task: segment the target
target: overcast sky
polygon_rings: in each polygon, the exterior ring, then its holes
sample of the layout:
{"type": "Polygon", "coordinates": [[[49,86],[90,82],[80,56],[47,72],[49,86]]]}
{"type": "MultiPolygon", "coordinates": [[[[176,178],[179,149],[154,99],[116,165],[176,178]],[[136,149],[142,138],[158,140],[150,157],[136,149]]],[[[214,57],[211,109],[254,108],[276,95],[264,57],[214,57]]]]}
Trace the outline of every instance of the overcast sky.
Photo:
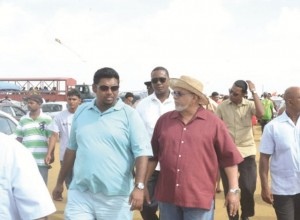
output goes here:
{"type": "Polygon", "coordinates": [[[155,66],[165,66],[169,71],[171,77],[178,77],[182,75],[194,76],[204,83],[206,93],[210,94],[213,90],[224,94],[236,79],[250,79],[255,83],[259,93],[265,91],[282,93],[289,86],[300,85],[300,0],[295,0],[0,0],[0,77],[44,77],[48,76],[71,77],[75,78],[78,83],[92,83],[93,73],[101,67],[112,67],[119,72],[121,79],[121,91],[130,91],[144,89],[143,82],[149,80],[151,71],[155,66]]]}

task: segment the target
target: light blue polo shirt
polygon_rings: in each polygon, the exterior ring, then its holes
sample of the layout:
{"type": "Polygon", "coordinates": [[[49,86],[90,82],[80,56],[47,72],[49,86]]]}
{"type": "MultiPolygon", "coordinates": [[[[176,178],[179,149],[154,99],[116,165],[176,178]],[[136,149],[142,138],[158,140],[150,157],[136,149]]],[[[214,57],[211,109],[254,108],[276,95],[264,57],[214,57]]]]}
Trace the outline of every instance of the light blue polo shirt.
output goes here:
{"type": "Polygon", "coordinates": [[[80,105],[75,113],[72,125],[70,136],[69,149],[76,150],[76,157],[74,167],[74,177],[71,184],[70,189],[76,189],[82,191],[90,191],[94,193],[102,192],[106,195],[129,195],[133,188],[133,179],[132,172],[136,158],[140,156],[152,156],[152,150],[147,132],[142,120],[136,110],[123,103],[121,99],[117,101],[116,105],[102,113],[95,105],[95,99],[91,102],[80,105]]]}

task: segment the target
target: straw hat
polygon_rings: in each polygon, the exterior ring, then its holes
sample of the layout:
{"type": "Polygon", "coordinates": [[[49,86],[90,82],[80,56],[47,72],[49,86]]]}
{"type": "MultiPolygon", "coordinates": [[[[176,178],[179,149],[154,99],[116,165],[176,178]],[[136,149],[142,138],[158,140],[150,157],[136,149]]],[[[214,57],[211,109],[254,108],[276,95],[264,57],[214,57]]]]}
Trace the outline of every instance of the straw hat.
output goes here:
{"type": "Polygon", "coordinates": [[[171,78],[170,81],[170,87],[173,89],[177,87],[182,88],[191,92],[192,93],[196,94],[200,99],[199,104],[203,105],[207,105],[209,103],[208,99],[205,94],[202,93],[203,89],[203,84],[199,81],[198,80],[188,76],[184,76],[184,75],[179,78],[180,79],[175,78],[171,78]]]}

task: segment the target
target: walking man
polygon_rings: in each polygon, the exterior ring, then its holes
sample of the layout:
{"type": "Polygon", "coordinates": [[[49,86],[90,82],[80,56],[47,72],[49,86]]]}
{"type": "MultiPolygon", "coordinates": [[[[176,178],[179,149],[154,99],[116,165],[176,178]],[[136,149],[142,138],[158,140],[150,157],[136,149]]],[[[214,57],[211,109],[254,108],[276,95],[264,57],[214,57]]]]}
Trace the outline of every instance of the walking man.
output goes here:
{"type": "MultiPolygon", "coordinates": [[[[161,115],[167,112],[175,109],[174,99],[171,94],[169,87],[169,74],[167,69],[163,67],[157,67],[152,70],[151,75],[151,82],[154,93],[141,100],[138,104],[136,108],[140,115],[145,125],[150,140],[151,140],[156,122],[161,115]]],[[[157,220],[159,219],[156,213],[158,209],[158,203],[154,196],[154,192],[156,185],[159,173],[160,168],[159,163],[155,169],[155,170],[147,183],[148,190],[151,198],[151,204],[144,203],[143,210],[140,212],[144,220],[157,220]]]]}
{"type": "MultiPolygon", "coordinates": [[[[214,205],[215,187],[219,166],[224,167],[227,176],[229,181],[230,193],[227,194],[225,204],[229,208],[231,216],[235,216],[239,207],[239,193],[237,164],[243,160],[232,140],[228,132],[224,123],[212,112],[203,108],[203,105],[208,105],[208,98],[202,93],[203,87],[201,82],[188,76],[182,76],[179,78],[170,78],[170,86],[173,90],[173,95],[175,102],[175,110],[163,114],[158,120],[155,126],[152,139],[153,156],[150,160],[148,165],[147,180],[151,175],[159,161],[161,167],[155,194],[156,199],[159,201],[160,217],[161,220],[192,220],[196,219],[205,220],[214,220],[214,205]]],[[[146,201],[150,201],[147,190],[146,191],[146,201]]]]}
{"type": "Polygon", "coordinates": [[[48,173],[49,165],[45,163],[44,159],[48,151],[48,140],[52,132],[47,129],[47,125],[51,123],[52,119],[50,116],[42,112],[41,105],[43,101],[40,95],[32,95],[27,98],[27,104],[29,112],[25,116],[21,117],[18,125],[16,131],[17,140],[30,150],[32,154],[36,161],[37,165],[46,185],[48,180],[48,173]]]}
{"type": "MultiPolygon", "coordinates": [[[[255,158],[256,154],[256,149],[252,127],[252,116],[256,115],[259,119],[264,113],[263,107],[255,89],[255,85],[251,81],[237,80],[230,89],[230,98],[218,105],[216,113],[225,123],[233,140],[244,159],[244,161],[238,165],[239,177],[239,184],[241,191],[241,219],[246,220],[255,214],[254,209],[255,204],[254,199],[254,195],[256,187],[257,169],[255,158]],[[247,94],[248,86],[252,94],[254,102],[244,98],[247,94]]],[[[229,190],[228,182],[223,169],[220,170],[225,196],[229,190]]],[[[239,220],[239,214],[234,217],[229,216],[231,220],[239,220]]]]}
{"type": "Polygon", "coordinates": [[[296,220],[300,219],[300,174],[299,170],[300,158],[300,123],[299,119],[300,113],[300,87],[291,87],[285,90],[284,98],[286,107],[285,112],[268,123],[265,127],[260,144],[260,151],[259,172],[261,180],[261,198],[267,203],[273,205],[278,220],[296,220]],[[269,171],[270,169],[271,183],[271,188],[270,190],[268,178],[269,171]]]}
{"type": "Polygon", "coordinates": [[[65,153],[62,167],[55,187],[52,194],[54,199],[61,198],[63,189],[63,183],[67,175],[74,165],[74,172],[73,179],[68,191],[68,198],[65,213],[65,219],[70,220],[95,219],[100,220],[132,220],[132,210],[142,210],[144,194],[144,184],[148,160],[148,156],[152,155],[151,149],[147,132],[141,119],[136,110],[126,104],[118,97],[119,91],[119,75],[113,68],[101,68],[94,74],[93,85],[93,90],[97,97],[92,101],[79,106],[73,118],[69,145],[65,153]],[[132,174],[135,165],[135,184],[132,174]]]}
{"type": "MultiPolygon", "coordinates": [[[[60,146],[60,150],[59,157],[61,166],[63,163],[63,159],[66,149],[68,145],[73,117],[76,110],[81,103],[81,96],[80,94],[77,90],[73,89],[67,92],[67,101],[68,109],[61,112],[54,117],[54,119],[47,129],[51,130],[52,131],[52,135],[51,136],[50,135],[48,152],[45,158],[45,163],[48,164],[51,162],[52,157],[55,147],[56,143],[59,137],[60,146]]],[[[67,176],[65,180],[66,187],[69,188],[70,183],[72,179],[73,174],[72,170],[67,176]]]]}

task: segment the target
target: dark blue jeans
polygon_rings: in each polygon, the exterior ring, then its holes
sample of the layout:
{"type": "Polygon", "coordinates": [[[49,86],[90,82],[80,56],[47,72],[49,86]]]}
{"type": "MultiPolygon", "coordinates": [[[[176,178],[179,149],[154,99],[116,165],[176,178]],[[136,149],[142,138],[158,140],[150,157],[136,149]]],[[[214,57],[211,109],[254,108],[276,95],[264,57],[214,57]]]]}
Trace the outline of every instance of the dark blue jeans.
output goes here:
{"type": "Polygon", "coordinates": [[[148,189],[150,198],[151,200],[151,204],[144,203],[143,208],[142,212],[141,210],[141,215],[144,220],[158,220],[159,218],[156,213],[158,210],[158,203],[156,199],[154,197],[155,188],[157,183],[159,172],[160,171],[154,171],[147,184],[148,189]]]}
{"type": "Polygon", "coordinates": [[[275,210],[276,214],[278,220],[299,220],[300,218],[300,194],[295,194],[297,195],[273,195],[274,201],[273,206],[275,210]]]}
{"type": "MultiPolygon", "coordinates": [[[[257,171],[257,167],[255,159],[255,156],[251,156],[244,158],[244,161],[239,164],[238,163],[239,179],[239,185],[241,192],[240,205],[241,203],[241,216],[244,217],[249,217],[254,216],[255,210],[254,212],[255,203],[254,199],[254,195],[256,188],[257,171]]],[[[225,197],[227,194],[229,189],[227,176],[226,175],[224,169],[220,169],[220,172],[222,180],[224,191],[225,197]]],[[[235,217],[231,217],[228,215],[229,219],[232,220],[237,220],[239,219],[239,215],[238,213],[235,217]]]]}

